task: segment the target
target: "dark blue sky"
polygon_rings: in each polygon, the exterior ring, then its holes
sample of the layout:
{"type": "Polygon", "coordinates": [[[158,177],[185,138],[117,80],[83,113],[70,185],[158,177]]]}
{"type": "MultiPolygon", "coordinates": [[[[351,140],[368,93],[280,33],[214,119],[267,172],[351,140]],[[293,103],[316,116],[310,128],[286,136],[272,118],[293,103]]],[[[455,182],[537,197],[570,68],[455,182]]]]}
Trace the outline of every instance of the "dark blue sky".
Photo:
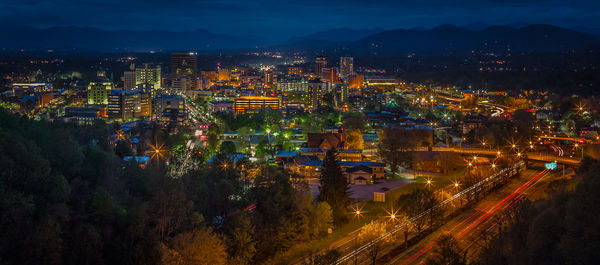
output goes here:
{"type": "Polygon", "coordinates": [[[326,1],[306,0],[259,0],[255,1],[221,0],[194,1],[188,0],[24,0],[0,0],[0,25],[25,25],[38,27],[59,26],[87,26],[105,29],[152,29],[189,30],[201,28],[217,33],[238,34],[277,37],[284,39],[294,35],[300,35],[322,30],[341,27],[360,28],[368,28],[381,27],[385,29],[406,28],[421,26],[430,27],[442,24],[463,25],[473,23],[496,24],[508,24],[517,22],[532,23],[545,23],[568,27],[600,28],[600,0],[486,0],[482,1],[434,0],[330,0],[326,1]]]}

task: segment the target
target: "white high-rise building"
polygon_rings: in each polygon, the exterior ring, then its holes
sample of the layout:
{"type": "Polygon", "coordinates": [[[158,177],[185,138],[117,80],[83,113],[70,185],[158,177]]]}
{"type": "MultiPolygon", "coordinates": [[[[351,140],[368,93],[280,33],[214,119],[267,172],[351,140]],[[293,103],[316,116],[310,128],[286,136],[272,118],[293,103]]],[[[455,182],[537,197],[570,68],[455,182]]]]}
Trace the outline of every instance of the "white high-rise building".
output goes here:
{"type": "Polygon", "coordinates": [[[148,64],[144,64],[143,67],[136,67],[135,72],[135,82],[136,86],[142,84],[147,84],[151,85],[155,89],[161,87],[161,66],[152,66],[148,64]]]}

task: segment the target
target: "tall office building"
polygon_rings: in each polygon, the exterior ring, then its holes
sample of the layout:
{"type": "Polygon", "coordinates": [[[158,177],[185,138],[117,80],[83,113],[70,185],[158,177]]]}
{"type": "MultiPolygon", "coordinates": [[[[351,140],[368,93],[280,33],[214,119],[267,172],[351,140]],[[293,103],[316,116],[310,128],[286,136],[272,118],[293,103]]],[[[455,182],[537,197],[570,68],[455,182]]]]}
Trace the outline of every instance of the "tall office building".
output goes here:
{"type": "Polygon", "coordinates": [[[135,72],[135,82],[136,86],[142,84],[147,84],[154,89],[161,87],[161,66],[153,66],[149,64],[145,64],[141,67],[136,67],[135,72]]]}
{"type": "Polygon", "coordinates": [[[198,72],[197,65],[197,53],[189,52],[176,52],[172,54],[172,76],[176,78],[186,77],[187,81],[186,89],[196,89],[197,87],[198,72]]]}
{"type": "Polygon", "coordinates": [[[270,85],[274,83],[274,73],[272,71],[268,70],[267,69],[264,73],[264,83],[270,85]]]}
{"type": "Polygon", "coordinates": [[[90,82],[87,89],[87,100],[88,104],[108,104],[108,96],[110,92],[113,88],[112,82],[106,77],[104,72],[98,72],[98,74],[95,81],[90,82]]]}
{"type": "Polygon", "coordinates": [[[278,79],[277,84],[276,86],[278,91],[287,92],[307,92],[308,90],[308,82],[306,79],[302,78],[288,78],[290,77],[286,78],[278,79]]]}
{"type": "Polygon", "coordinates": [[[107,114],[110,119],[117,119],[128,120],[141,117],[149,117],[151,113],[150,108],[150,94],[139,90],[113,90],[108,97],[108,101],[107,114]]]}
{"type": "Polygon", "coordinates": [[[336,85],[335,89],[336,103],[337,106],[341,106],[342,105],[348,101],[349,93],[349,86],[347,83],[344,83],[336,85]]]}
{"type": "Polygon", "coordinates": [[[327,83],[321,82],[321,80],[317,79],[313,80],[310,80],[308,84],[309,100],[309,106],[312,110],[316,110],[318,108],[323,105],[323,97],[324,95],[327,91],[327,83]]]}
{"type": "Polygon", "coordinates": [[[340,57],[340,75],[344,77],[347,77],[354,74],[354,72],[353,57],[340,57]]]}
{"type": "Polygon", "coordinates": [[[315,58],[315,72],[317,76],[320,76],[322,72],[322,69],[326,68],[330,65],[329,64],[328,56],[320,56],[315,58]]]}
{"type": "Polygon", "coordinates": [[[332,84],[338,84],[338,72],[336,68],[332,67],[326,67],[328,68],[323,68],[321,74],[321,79],[326,82],[328,82],[332,84]]]}
{"type": "Polygon", "coordinates": [[[126,90],[130,90],[135,88],[136,86],[136,72],[131,70],[127,70],[129,71],[125,71],[123,77],[123,88],[126,90]]]}
{"type": "Polygon", "coordinates": [[[185,100],[182,96],[178,95],[172,95],[166,94],[155,97],[152,101],[152,111],[153,115],[159,120],[174,122],[182,122],[187,119],[187,113],[185,107],[185,100]]]}

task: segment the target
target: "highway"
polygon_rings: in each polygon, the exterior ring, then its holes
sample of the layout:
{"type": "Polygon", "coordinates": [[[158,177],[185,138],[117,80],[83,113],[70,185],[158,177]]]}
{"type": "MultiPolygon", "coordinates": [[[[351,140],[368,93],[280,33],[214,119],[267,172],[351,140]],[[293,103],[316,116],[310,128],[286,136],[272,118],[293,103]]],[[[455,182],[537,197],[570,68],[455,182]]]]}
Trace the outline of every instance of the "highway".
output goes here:
{"type": "MultiPolygon", "coordinates": [[[[391,238],[403,231],[405,226],[407,226],[412,222],[420,218],[426,218],[431,211],[434,211],[447,205],[455,201],[460,200],[465,196],[489,184],[497,181],[502,178],[503,175],[510,174],[516,170],[523,167],[524,163],[520,162],[515,164],[512,168],[507,168],[499,171],[471,186],[455,194],[451,197],[441,202],[435,206],[414,217],[410,218],[407,223],[400,223],[394,226],[385,234],[374,241],[377,242],[391,238]]],[[[356,230],[345,237],[333,243],[329,248],[338,250],[343,256],[337,260],[340,263],[355,259],[364,259],[363,254],[374,243],[356,244],[356,236],[359,230],[356,230]]]]}
{"type": "MultiPolygon", "coordinates": [[[[578,158],[567,157],[560,155],[560,151],[558,155],[554,155],[545,153],[527,152],[523,154],[526,155],[528,161],[529,160],[547,162],[556,162],[560,164],[573,165],[578,165],[582,161],[578,158]]],[[[499,151],[494,149],[474,148],[465,148],[443,147],[433,147],[431,151],[451,152],[482,155],[495,156],[497,155],[499,151]]],[[[428,148],[420,148],[415,151],[428,151],[428,148]]]]}
{"type": "MultiPolygon", "coordinates": [[[[497,117],[503,114],[508,111],[510,112],[514,111],[507,106],[486,102],[479,102],[478,105],[481,106],[485,107],[491,110],[492,111],[491,116],[493,117],[497,117]]],[[[461,100],[462,99],[445,96],[444,96],[438,93],[438,97],[445,100],[455,102],[460,102],[461,100]]]]}
{"type": "Polygon", "coordinates": [[[538,171],[534,170],[525,170],[520,178],[511,180],[506,186],[491,194],[484,200],[478,203],[470,209],[465,211],[451,220],[416,244],[408,248],[408,250],[395,254],[391,253],[387,256],[393,256],[393,258],[386,260],[387,264],[399,264],[406,265],[423,263],[433,247],[435,247],[435,241],[440,234],[445,233],[453,234],[463,249],[468,249],[468,256],[473,257],[478,253],[481,246],[481,237],[488,238],[494,233],[494,229],[498,224],[497,218],[500,213],[512,207],[525,197],[527,193],[539,186],[540,180],[548,175],[549,171],[547,170],[538,171]]]}

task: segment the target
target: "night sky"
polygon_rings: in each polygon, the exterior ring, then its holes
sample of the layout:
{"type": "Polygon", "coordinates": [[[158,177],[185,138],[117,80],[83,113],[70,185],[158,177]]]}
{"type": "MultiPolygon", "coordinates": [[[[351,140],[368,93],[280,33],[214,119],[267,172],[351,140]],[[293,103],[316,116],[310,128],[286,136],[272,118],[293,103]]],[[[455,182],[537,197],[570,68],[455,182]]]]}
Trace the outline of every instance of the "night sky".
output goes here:
{"type": "Polygon", "coordinates": [[[4,26],[21,25],[39,27],[64,26],[82,26],[106,29],[163,29],[179,31],[183,30],[204,29],[217,33],[253,35],[255,36],[285,38],[333,28],[347,27],[364,29],[378,27],[386,29],[422,27],[431,27],[442,24],[466,25],[471,24],[517,24],[544,23],[567,27],[600,28],[600,0],[532,0],[526,1],[512,0],[462,1],[440,0],[409,1],[399,0],[335,0],[321,1],[313,0],[293,1],[262,0],[254,1],[220,0],[197,1],[183,0],[49,0],[44,1],[26,0],[0,0],[0,23],[4,26]]]}

